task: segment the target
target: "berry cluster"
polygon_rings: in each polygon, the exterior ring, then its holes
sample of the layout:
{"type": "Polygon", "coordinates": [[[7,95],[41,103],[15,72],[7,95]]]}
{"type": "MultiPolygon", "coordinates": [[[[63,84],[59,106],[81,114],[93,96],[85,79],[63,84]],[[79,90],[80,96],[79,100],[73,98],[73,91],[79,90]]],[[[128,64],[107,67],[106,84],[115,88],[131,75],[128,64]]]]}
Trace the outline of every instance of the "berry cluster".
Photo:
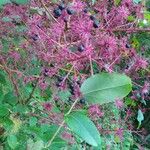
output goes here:
{"type": "MultiPolygon", "coordinates": [[[[66,11],[68,15],[72,15],[76,13],[76,11],[72,8],[69,6],[65,5],[64,1],[63,4],[62,2],[59,6],[58,4],[58,7],[54,9],[53,14],[54,12],[54,17],[57,18],[61,16],[63,11],[66,9],[66,11]]],[[[93,15],[91,15],[90,11],[92,10],[88,7],[85,8],[83,10],[84,13],[89,13],[89,16],[90,18],[93,22],[93,26],[94,28],[98,28],[100,24],[100,21],[97,19],[95,14],[99,12],[95,10],[94,12],[96,13],[93,15]]],[[[63,20],[66,21],[66,19],[63,20]]]]}
{"type": "Polygon", "coordinates": [[[61,4],[56,8],[55,8],[53,12],[55,17],[56,18],[60,17],[62,13],[62,12],[65,8],[65,4],[63,3],[61,4]]]}
{"type": "Polygon", "coordinates": [[[67,11],[68,15],[71,15],[75,13],[75,11],[69,7],[66,6],[64,2],[62,3],[61,3],[58,7],[54,9],[53,14],[54,12],[54,17],[57,18],[61,16],[62,15],[62,11],[66,9],[66,13],[67,11]]]}

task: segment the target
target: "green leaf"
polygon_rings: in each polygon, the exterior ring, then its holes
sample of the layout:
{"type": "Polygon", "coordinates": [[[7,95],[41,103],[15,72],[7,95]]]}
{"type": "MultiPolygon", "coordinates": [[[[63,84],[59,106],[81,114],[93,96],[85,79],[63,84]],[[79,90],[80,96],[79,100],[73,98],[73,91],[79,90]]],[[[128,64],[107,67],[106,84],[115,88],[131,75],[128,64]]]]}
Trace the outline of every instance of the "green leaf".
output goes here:
{"type": "Polygon", "coordinates": [[[1,39],[2,47],[2,51],[4,52],[8,52],[9,50],[9,44],[10,44],[8,40],[9,39],[1,39]]]}
{"type": "Polygon", "coordinates": [[[10,1],[18,4],[26,4],[30,1],[28,0],[12,0],[10,1]]]}
{"type": "Polygon", "coordinates": [[[121,99],[124,97],[128,95],[132,88],[131,79],[125,75],[123,75],[115,73],[110,74],[108,73],[100,73],[102,74],[97,74],[91,77],[84,81],[84,82],[81,87],[81,91],[83,95],[87,100],[88,102],[93,104],[96,103],[102,104],[112,102],[116,100],[117,99],[121,99]]]}
{"type": "Polygon", "coordinates": [[[17,112],[21,114],[24,114],[28,112],[29,111],[29,107],[28,109],[27,105],[23,105],[19,104],[13,107],[13,112],[17,112]]]}
{"type": "Polygon", "coordinates": [[[35,142],[31,139],[30,138],[27,142],[27,149],[30,150],[43,150],[44,146],[44,144],[42,140],[37,141],[35,142]]]}
{"type": "Polygon", "coordinates": [[[3,90],[1,85],[0,87],[0,104],[2,102],[4,95],[3,90]]]}
{"type": "Polygon", "coordinates": [[[136,18],[134,16],[130,15],[127,17],[127,19],[129,22],[133,22],[136,18]]]}
{"type": "Polygon", "coordinates": [[[10,0],[0,0],[0,6],[3,5],[8,4],[6,3],[10,3],[10,0]]]}
{"type": "Polygon", "coordinates": [[[6,85],[6,81],[5,76],[3,72],[0,72],[0,84],[6,85]]]}
{"type": "Polygon", "coordinates": [[[54,3],[57,3],[59,1],[57,0],[51,0],[53,4],[54,3]]]}
{"type": "Polygon", "coordinates": [[[36,117],[31,117],[29,120],[30,127],[31,126],[35,126],[36,125],[38,120],[37,119],[36,117]]]}
{"type": "MultiPolygon", "coordinates": [[[[45,124],[40,127],[41,129],[42,134],[41,138],[44,142],[48,142],[49,140],[50,139],[51,139],[57,130],[58,128],[58,126],[54,125],[47,125],[45,124]]],[[[61,129],[61,130],[58,135],[58,136],[55,137],[58,138],[59,138],[60,135],[64,129],[61,129]]]]}
{"type": "Polygon", "coordinates": [[[115,7],[116,6],[118,6],[120,4],[121,0],[114,0],[115,7]]]}
{"type": "Polygon", "coordinates": [[[59,91],[58,93],[58,97],[63,101],[67,101],[68,99],[71,95],[71,93],[67,90],[63,91],[59,91]]]}
{"type": "Polygon", "coordinates": [[[77,112],[72,112],[70,115],[66,116],[65,121],[71,130],[84,140],[89,144],[93,146],[99,146],[100,148],[101,144],[101,138],[99,133],[96,127],[92,121],[85,115],[83,113],[77,112]]]}
{"type": "Polygon", "coordinates": [[[16,105],[17,102],[17,98],[14,94],[14,93],[10,91],[9,93],[8,91],[8,93],[4,95],[3,102],[7,103],[11,105],[16,105]]]}
{"type": "Polygon", "coordinates": [[[9,135],[7,138],[8,145],[12,148],[10,149],[15,149],[16,148],[18,144],[17,137],[14,135],[9,135]]]}
{"type": "Polygon", "coordinates": [[[4,117],[8,115],[9,113],[9,112],[6,106],[2,105],[0,105],[0,117],[4,117]]]}
{"type": "Polygon", "coordinates": [[[138,129],[141,125],[141,123],[144,119],[144,116],[141,110],[139,108],[138,113],[137,119],[139,123],[138,125],[138,129]]]}
{"type": "Polygon", "coordinates": [[[134,0],[132,1],[136,4],[139,4],[142,0],[134,0]]]}
{"type": "Polygon", "coordinates": [[[135,107],[137,104],[135,100],[134,102],[134,100],[130,98],[126,98],[125,101],[125,103],[128,107],[128,105],[131,106],[135,107]]]}
{"type": "Polygon", "coordinates": [[[55,150],[59,150],[66,146],[67,145],[66,141],[65,141],[62,139],[58,137],[56,138],[55,138],[50,147],[50,149],[55,150]]]}
{"type": "Polygon", "coordinates": [[[3,17],[1,20],[4,22],[11,22],[13,20],[9,17],[3,17]]]}
{"type": "Polygon", "coordinates": [[[96,1],[97,0],[92,0],[92,5],[94,5],[96,1]]]}
{"type": "Polygon", "coordinates": [[[14,123],[12,121],[9,117],[10,116],[6,117],[0,118],[0,123],[5,129],[5,130],[9,131],[8,130],[10,131],[14,126],[14,123]]]}

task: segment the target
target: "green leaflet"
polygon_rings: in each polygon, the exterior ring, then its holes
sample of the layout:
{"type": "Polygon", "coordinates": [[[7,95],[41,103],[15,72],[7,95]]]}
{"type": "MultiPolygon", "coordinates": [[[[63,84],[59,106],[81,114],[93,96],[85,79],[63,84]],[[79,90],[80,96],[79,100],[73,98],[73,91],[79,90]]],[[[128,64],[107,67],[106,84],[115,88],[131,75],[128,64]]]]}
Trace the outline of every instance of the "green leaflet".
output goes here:
{"type": "Polygon", "coordinates": [[[128,95],[132,88],[131,79],[125,75],[123,74],[111,73],[113,74],[105,73],[100,73],[102,74],[97,74],[91,77],[84,81],[81,87],[81,91],[83,95],[87,100],[88,102],[92,104],[97,103],[102,104],[112,102],[116,100],[117,99],[121,99],[128,95]]]}
{"type": "Polygon", "coordinates": [[[89,144],[93,146],[99,147],[97,146],[101,147],[101,138],[99,133],[96,127],[92,121],[85,115],[83,113],[77,112],[73,112],[69,115],[65,117],[67,118],[65,120],[70,129],[76,134],[84,140],[89,144]]]}

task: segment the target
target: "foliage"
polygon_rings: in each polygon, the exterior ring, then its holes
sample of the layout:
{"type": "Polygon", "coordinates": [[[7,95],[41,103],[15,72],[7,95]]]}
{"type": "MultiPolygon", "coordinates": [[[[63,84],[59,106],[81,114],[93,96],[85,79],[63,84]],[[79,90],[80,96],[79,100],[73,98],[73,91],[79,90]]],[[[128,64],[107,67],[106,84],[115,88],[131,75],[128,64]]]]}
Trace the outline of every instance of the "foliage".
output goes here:
{"type": "Polygon", "coordinates": [[[111,74],[103,73],[101,74],[95,75],[90,78],[83,83],[81,87],[81,92],[82,92],[84,97],[86,98],[88,102],[93,103],[99,103],[101,104],[111,102],[116,100],[117,98],[120,99],[127,95],[131,90],[131,80],[127,77],[122,75],[116,74],[111,74]]]}
{"type": "Polygon", "coordinates": [[[149,92],[150,88],[149,79],[150,74],[149,31],[150,22],[149,1],[144,2],[137,0],[118,0],[110,1],[103,0],[99,1],[93,0],[57,1],[59,0],[47,1],[41,0],[37,1],[31,0],[1,0],[0,5],[0,104],[0,149],[9,150],[52,150],[67,149],[74,150],[78,149],[80,150],[87,149],[100,150],[113,149],[111,150],[147,149],[149,140],[149,128],[150,118],[148,114],[150,97],[149,92]]]}
{"type": "Polygon", "coordinates": [[[67,124],[73,131],[74,132],[81,137],[84,141],[93,146],[97,147],[97,146],[101,147],[101,139],[99,133],[96,128],[92,121],[90,120],[89,119],[89,118],[85,116],[85,115],[78,112],[75,112],[71,113],[71,114],[67,116],[66,121],[67,124]]]}

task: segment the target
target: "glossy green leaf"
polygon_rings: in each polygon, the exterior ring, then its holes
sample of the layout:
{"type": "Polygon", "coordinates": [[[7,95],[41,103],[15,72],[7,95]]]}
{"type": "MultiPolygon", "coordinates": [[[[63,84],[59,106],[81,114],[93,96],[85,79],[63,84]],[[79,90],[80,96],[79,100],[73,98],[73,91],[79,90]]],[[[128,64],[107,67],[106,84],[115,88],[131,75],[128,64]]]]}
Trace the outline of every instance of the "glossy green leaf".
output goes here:
{"type": "Polygon", "coordinates": [[[13,150],[17,147],[18,144],[17,137],[14,135],[9,135],[7,138],[8,145],[12,148],[10,149],[14,149],[13,150]]]}
{"type": "Polygon", "coordinates": [[[89,144],[93,146],[99,146],[100,148],[101,144],[101,138],[99,133],[96,127],[92,121],[85,115],[83,113],[77,112],[72,112],[70,115],[66,116],[65,120],[70,129],[76,134],[84,140],[89,144]]]}
{"type": "Polygon", "coordinates": [[[116,100],[117,99],[121,99],[128,95],[132,88],[131,79],[125,75],[121,74],[113,73],[112,74],[106,73],[100,73],[102,74],[97,74],[91,77],[84,81],[81,87],[81,91],[83,95],[87,100],[88,102],[92,104],[97,103],[102,104],[112,102],[116,100]]]}

